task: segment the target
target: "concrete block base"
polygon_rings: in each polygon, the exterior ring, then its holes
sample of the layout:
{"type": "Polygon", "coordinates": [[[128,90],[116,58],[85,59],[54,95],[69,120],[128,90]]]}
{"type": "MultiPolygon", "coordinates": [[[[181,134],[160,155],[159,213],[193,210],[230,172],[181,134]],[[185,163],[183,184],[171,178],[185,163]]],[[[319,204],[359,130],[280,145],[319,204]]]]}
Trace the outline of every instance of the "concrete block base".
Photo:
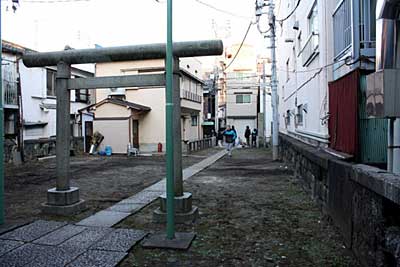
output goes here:
{"type": "MultiPolygon", "coordinates": [[[[195,221],[198,217],[199,216],[198,207],[194,206],[193,206],[191,210],[189,212],[183,213],[175,213],[175,223],[179,224],[188,223],[195,221]]],[[[160,210],[162,209],[158,208],[153,213],[153,221],[156,223],[166,223],[167,213],[160,210]]]]}
{"type": "Polygon", "coordinates": [[[56,188],[52,188],[47,191],[47,205],[64,206],[71,205],[76,203],[80,201],[79,194],[79,188],[75,187],[72,187],[68,190],[57,190],[56,188]]]}
{"type": "MultiPolygon", "coordinates": [[[[174,197],[175,209],[175,223],[182,223],[193,222],[198,216],[198,209],[196,206],[192,206],[192,194],[188,192],[184,192],[182,196],[174,197]]],[[[166,194],[160,195],[160,207],[154,211],[153,216],[153,221],[157,223],[166,223],[167,207],[166,203],[167,201],[166,194]]]]}
{"type": "Polygon", "coordinates": [[[69,205],[58,206],[56,205],[51,205],[47,203],[43,203],[42,206],[42,212],[47,214],[58,215],[74,215],[79,213],[86,209],[86,202],[82,199],[77,202],[73,204],[69,205]]]}
{"type": "Polygon", "coordinates": [[[163,248],[170,249],[185,250],[189,249],[190,246],[196,235],[193,233],[181,233],[177,232],[174,239],[167,239],[166,234],[164,233],[160,233],[152,235],[152,236],[147,239],[142,243],[142,247],[147,248],[163,248]]]}

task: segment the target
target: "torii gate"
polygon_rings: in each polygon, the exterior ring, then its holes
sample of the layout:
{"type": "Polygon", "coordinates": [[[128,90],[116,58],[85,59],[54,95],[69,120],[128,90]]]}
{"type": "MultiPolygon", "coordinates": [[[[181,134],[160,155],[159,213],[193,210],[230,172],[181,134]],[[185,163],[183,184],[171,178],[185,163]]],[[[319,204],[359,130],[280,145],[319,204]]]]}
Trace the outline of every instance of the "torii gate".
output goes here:
{"type": "MultiPolygon", "coordinates": [[[[56,187],[47,190],[47,203],[43,206],[46,212],[58,214],[73,214],[83,209],[85,202],[79,198],[79,188],[70,186],[70,99],[70,89],[93,89],[127,87],[137,87],[144,88],[153,86],[165,86],[167,80],[164,74],[131,75],[106,77],[82,78],[71,79],[71,64],[97,63],[155,59],[162,59],[166,57],[166,44],[149,44],[142,45],[92,49],[67,50],[56,52],[34,53],[28,53],[23,56],[23,62],[28,67],[57,66],[56,87],[57,100],[56,119],[56,187]]],[[[173,44],[173,77],[172,82],[174,89],[169,91],[167,86],[166,98],[167,178],[167,216],[170,224],[174,222],[174,201],[172,197],[183,197],[182,162],[181,129],[180,80],[179,57],[193,57],[219,55],[223,54],[223,45],[221,40],[209,40],[204,41],[178,42],[173,44]]]]}

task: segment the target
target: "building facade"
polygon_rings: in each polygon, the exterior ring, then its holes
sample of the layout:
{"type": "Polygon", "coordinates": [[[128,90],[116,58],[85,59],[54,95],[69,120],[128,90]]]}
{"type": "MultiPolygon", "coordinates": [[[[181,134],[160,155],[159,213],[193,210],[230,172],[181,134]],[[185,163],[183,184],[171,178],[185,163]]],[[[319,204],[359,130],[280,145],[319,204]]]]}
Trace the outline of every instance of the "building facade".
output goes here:
{"type": "MultiPolygon", "coordinates": [[[[32,50],[10,42],[2,40],[3,51],[2,60],[2,70],[5,116],[5,161],[19,161],[25,159],[32,159],[55,154],[56,116],[56,96],[55,87],[56,67],[36,68],[28,68],[24,66],[21,58],[24,53],[32,50]]],[[[84,122],[79,114],[79,110],[93,103],[94,99],[94,90],[71,90],[71,122],[72,136],[77,137],[82,137],[84,132],[84,122]]],[[[93,73],[77,68],[72,68],[72,77],[93,77],[93,73]]]]}
{"type": "MultiPolygon", "coordinates": [[[[126,153],[128,144],[130,144],[137,148],[142,152],[153,152],[158,151],[158,145],[161,144],[165,152],[165,87],[157,87],[153,88],[122,88],[114,90],[109,90],[105,89],[97,90],[96,99],[96,105],[89,108],[94,115],[93,131],[98,131],[105,136],[102,146],[110,145],[115,153],[126,153]],[[119,122],[123,136],[120,138],[116,135],[119,130],[108,127],[110,122],[115,123],[119,122]],[[123,104],[119,105],[108,100],[110,98],[117,98],[123,104]],[[142,110],[135,109],[134,106],[142,107],[142,110]],[[125,104],[125,110],[121,109],[125,104]],[[105,99],[108,103],[104,103],[105,99]]],[[[195,59],[188,59],[182,58],[180,62],[181,76],[180,80],[181,108],[181,126],[182,141],[185,143],[203,138],[202,128],[203,116],[203,85],[201,69],[201,63],[195,59]]],[[[164,73],[165,69],[163,60],[146,60],[142,61],[137,61],[106,63],[100,63],[96,65],[96,76],[108,76],[164,73]]]]}
{"type": "Polygon", "coordinates": [[[348,156],[365,163],[383,163],[385,158],[378,156],[382,142],[376,142],[371,146],[367,147],[362,145],[367,143],[372,135],[381,140],[386,135],[384,121],[379,121],[367,118],[365,114],[365,85],[366,75],[374,69],[375,55],[375,0],[341,0],[333,1],[308,0],[302,1],[297,5],[297,1],[287,1],[287,5],[283,5],[277,13],[282,15],[278,19],[294,10],[296,11],[277,28],[277,57],[280,127],[280,131],[310,144],[327,148],[344,153],[348,156]]]}

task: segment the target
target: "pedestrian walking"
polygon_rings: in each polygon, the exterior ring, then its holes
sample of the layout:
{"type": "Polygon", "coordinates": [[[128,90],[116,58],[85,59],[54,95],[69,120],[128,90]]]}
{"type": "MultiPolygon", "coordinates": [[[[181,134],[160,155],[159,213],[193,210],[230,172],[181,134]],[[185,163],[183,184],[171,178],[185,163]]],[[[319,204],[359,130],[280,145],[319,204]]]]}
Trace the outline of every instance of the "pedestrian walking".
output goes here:
{"type": "Polygon", "coordinates": [[[257,143],[258,131],[256,128],[254,128],[251,134],[252,140],[252,147],[257,147],[257,143]]]}
{"type": "Polygon", "coordinates": [[[232,154],[232,151],[235,141],[237,137],[236,132],[228,125],[226,129],[223,133],[223,136],[225,136],[225,140],[227,147],[228,154],[231,158],[232,154]]]}
{"type": "Polygon", "coordinates": [[[246,145],[250,147],[250,141],[251,131],[249,127],[250,126],[246,126],[245,133],[244,135],[246,140],[246,145]]]}
{"type": "MultiPolygon", "coordinates": [[[[237,133],[234,125],[232,125],[231,129],[233,130],[237,139],[238,139],[237,137],[237,133]]],[[[236,138],[235,141],[233,144],[234,147],[236,145],[236,138]]],[[[237,140],[238,141],[240,140],[237,140]]]]}

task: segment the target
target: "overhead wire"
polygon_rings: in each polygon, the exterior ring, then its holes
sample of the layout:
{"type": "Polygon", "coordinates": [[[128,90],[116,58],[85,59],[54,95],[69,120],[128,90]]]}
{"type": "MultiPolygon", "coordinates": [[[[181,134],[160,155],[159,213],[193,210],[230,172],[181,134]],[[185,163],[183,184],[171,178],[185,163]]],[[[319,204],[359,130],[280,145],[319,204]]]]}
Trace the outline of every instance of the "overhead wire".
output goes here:
{"type": "Polygon", "coordinates": [[[252,25],[253,25],[253,22],[250,21],[249,25],[247,29],[243,39],[235,55],[231,61],[227,66],[225,69],[226,70],[230,67],[237,57],[247,37],[252,25]]]}
{"type": "Polygon", "coordinates": [[[247,20],[251,19],[251,17],[244,16],[242,15],[236,14],[232,12],[218,8],[208,3],[204,2],[200,0],[193,0],[196,2],[202,5],[206,6],[219,12],[222,13],[235,17],[242,19],[246,19],[247,20]]]}
{"type": "Polygon", "coordinates": [[[281,19],[276,19],[277,22],[282,23],[291,17],[295,12],[299,6],[299,5],[301,1],[302,0],[298,0],[298,1],[295,7],[285,18],[281,19]]]}

